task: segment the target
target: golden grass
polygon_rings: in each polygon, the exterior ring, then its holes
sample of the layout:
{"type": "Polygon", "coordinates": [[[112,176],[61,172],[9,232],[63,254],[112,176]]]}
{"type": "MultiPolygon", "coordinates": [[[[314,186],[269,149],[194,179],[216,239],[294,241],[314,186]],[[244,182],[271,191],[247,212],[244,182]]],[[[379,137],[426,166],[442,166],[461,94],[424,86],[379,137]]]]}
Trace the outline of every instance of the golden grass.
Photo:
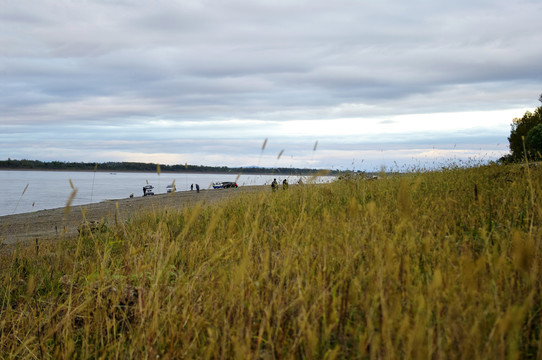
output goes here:
{"type": "Polygon", "coordinates": [[[100,227],[100,232],[82,234],[79,239],[20,249],[2,259],[0,274],[0,353],[8,357],[35,358],[157,358],[446,358],[542,358],[541,218],[542,168],[491,166],[404,174],[373,180],[356,179],[321,185],[299,185],[273,193],[268,189],[211,206],[198,205],[178,212],[162,211],[146,213],[127,223],[100,227]]]}

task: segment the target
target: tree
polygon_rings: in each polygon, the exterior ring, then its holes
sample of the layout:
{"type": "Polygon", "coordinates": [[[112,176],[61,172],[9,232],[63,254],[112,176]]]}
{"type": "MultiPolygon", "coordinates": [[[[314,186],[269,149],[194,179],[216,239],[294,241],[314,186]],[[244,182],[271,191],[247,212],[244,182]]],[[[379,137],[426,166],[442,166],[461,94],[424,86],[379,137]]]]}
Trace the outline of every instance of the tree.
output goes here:
{"type": "MultiPolygon", "coordinates": [[[[508,138],[511,154],[510,159],[513,161],[521,161],[524,157],[524,141],[531,129],[542,123],[542,106],[536,109],[534,113],[527,111],[522,118],[514,118],[511,127],[510,135],[508,138]]],[[[542,98],[542,93],[540,97],[542,98]]]]}
{"type": "Polygon", "coordinates": [[[529,158],[536,159],[540,160],[542,152],[542,123],[537,125],[529,131],[525,139],[525,144],[529,158]]]}

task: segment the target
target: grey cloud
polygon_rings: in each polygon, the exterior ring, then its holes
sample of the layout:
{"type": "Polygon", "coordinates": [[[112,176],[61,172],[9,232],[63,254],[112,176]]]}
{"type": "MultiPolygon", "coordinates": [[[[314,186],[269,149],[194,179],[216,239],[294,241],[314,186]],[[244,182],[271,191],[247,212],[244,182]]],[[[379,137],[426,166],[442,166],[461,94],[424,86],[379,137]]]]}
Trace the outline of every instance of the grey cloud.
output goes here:
{"type": "MultiPolygon", "coordinates": [[[[538,23],[542,10],[540,2],[523,0],[432,2],[418,0],[409,2],[387,1],[278,1],[160,1],[149,3],[142,1],[100,1],[70,2],[47,0],[32,4],[22,1],[4,3],[0,12],[0,77],[0,126],[3,132],[13,131],[12,124],[23,124],[41,126],[76,124],[91,137],[105,138],[98,127],[114,123],[119,131],[107,135],[107,140],[170,137],[172,129],[199,139],[215,136],[237,138],[234,132],[244,132],[243,139],[266,136],[264,126],[276,126],[276,122],[344,118],[369,118],[384,122],[390,115],[502,109],[529,106],[540,92],[542,47],[538,23]],[[219,121],[232,119],[262,120],[266,125],[255,124],[249,129],[219,121]],[[155,128],[148,122],[161,120],[177,123],[169,128],[155,128]],[[192,122],[208,126],[213,128],[198,130],[192,122]]],[[[415,140],[412,134],[404,134],[404,138],[415,140]]]]}

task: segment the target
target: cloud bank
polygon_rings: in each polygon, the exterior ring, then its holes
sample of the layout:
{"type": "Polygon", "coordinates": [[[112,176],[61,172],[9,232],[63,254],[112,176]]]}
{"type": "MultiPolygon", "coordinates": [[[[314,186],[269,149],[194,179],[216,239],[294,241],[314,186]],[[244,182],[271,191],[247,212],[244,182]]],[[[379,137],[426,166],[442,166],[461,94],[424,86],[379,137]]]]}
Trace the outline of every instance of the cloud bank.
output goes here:
{"type": "Polygon", "coordinates": [[[506,152],[510,121],[538,105],[536,100],[542,89],[540,20],[542,3],[533,0],[432,2],[426,1],[266,1],[138,1],[0,0],[0,158],[29,158],[43,160],[96,161],[143,161],[238,166],[252,166],[351,167],[353,163],[368,169],[393,164],[401,166],[453,159],[495,159],[506,152]],[[261,145],[267,137],[270,145],[261,156],[261,145]],[[276,155],[284,148],[287,155],[277,162],[276,155]]]}

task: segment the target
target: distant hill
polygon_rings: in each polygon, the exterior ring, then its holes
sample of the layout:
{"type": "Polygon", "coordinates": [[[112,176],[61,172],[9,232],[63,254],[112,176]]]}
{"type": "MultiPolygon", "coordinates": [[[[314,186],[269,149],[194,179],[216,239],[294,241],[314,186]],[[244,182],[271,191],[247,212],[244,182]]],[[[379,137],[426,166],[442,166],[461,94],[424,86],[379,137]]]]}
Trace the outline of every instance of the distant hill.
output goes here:
{"type": "Polygon", "coordinates": [[[9,170],[53,170],[76,171],[104,171],[127,172],[156,172],[195,173],[235,173],[270,174],[305,175],[315,174],[319,172],[326,171],[331,175],[341,174],[343,172],[336,170],[332,171],[318,169],[298,168],[274,168],[252,167],[237,167],[231,168],[224,166],[223,167],[181,164],[175,165],[167,165],[151,163],[129,162],[114,162],[96,163],[74,162],[65,162],[57,161],[45,162],[37,160],[17,160],[10,159],[6,160],[0,160],[0,169],[9,170]]]}

